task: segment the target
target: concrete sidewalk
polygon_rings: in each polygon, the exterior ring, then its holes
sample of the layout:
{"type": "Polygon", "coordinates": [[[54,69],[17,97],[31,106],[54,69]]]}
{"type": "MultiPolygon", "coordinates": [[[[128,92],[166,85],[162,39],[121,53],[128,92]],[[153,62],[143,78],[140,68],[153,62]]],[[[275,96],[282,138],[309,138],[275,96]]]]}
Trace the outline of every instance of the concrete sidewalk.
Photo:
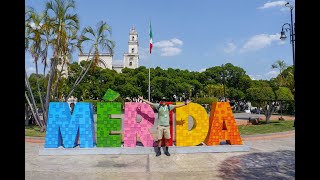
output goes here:
{"type": "Polygon", "coordinates": [[[173,154],[169,157],[163,154],[156,158],[154,154],[128,155],[88,155],[66,156],[39,156],[39,150],[44,148],[43,143],[31,143],[26,141],[25,148],[25,173],[26,179],[34,180],[51,179],[143,179],[224,179],[295,179],[295,134],[293,130],[289,132],[268,134],[269,135],[243,136],[243,144],[251,147],[249,152],[206,153],[188,154],[173,154]]]}

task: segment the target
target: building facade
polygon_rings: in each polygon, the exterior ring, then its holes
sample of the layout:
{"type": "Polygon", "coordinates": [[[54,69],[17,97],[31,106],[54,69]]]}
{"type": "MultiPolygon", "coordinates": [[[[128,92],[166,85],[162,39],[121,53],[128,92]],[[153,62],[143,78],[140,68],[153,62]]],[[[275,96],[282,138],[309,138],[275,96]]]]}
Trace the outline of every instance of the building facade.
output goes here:
{"type": "MultiPolygon", "coordinates": [[[[115,70],[119,73],[121,73],[122,69],[126,67],[129,68],[134,69],[139,67],[139,58],[138,49],[139,45],[138,40],[138,34],[134,26],[130,30],[129,35],[128,48],[128,52],[123,54],[123,62],[122,64],[116,63],[113,61],[113,55],[108,53],[105,53],[99,54],[99,61],[98,66],[102,68],[106,68],[115,70]]],[[[79,54],[78,56],[78,60],[79,64],[82,60],[92,59],[93,55],[92,53],[89,57],[89,54],[79,54]]]]}

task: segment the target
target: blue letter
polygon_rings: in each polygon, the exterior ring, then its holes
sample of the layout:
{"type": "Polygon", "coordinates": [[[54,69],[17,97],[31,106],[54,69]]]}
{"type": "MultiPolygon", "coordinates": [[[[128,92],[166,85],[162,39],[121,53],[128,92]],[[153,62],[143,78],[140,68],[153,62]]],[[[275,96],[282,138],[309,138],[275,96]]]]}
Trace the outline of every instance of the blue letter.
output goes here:
{"type": "Polygon", "coordinates": [[[50,102],[49,107],[47,127],[46,133],[45,144],[45,148],[57,148],[60,146],[67,148],[72,148],[76,146],[80,135],[80,148],[90,148],[94,147],[95,143],[95,133],[93,111],[93,107],[91,103],[83,102],[79,102],[74,106],[74,110],[72,115],[71,115],[69,106],[67,102],[50,102]]]}

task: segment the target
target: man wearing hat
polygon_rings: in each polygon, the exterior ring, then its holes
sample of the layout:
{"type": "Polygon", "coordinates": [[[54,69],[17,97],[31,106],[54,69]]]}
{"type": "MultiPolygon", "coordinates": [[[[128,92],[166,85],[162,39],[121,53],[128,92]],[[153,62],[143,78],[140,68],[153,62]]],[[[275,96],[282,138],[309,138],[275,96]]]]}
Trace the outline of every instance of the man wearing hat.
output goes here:
{"type": "Polygon", "coordinates": [[[161,154],[161,141],[164,134],[165,142],[165,151],[164,153],[168,156],[170,156],[170,154],[168,150],[169,141],[171,137],[170,134],[169,114],[170,110],[172,110],[175,108],[181,107],[186,105],[190,103],[192,101],[187,100],[184,104],[176,105],[170,105],[172,104],[166,105],[167,100],[164,96],[162,99],[160,103],[153,103],[147,100],[143,99],[143,96],[139,96],[139,99],[153,107],[158,110],[158,124],[157,128],[158,146],[158,151],[156,152],[156,156],[160,156],[161,154]]]}

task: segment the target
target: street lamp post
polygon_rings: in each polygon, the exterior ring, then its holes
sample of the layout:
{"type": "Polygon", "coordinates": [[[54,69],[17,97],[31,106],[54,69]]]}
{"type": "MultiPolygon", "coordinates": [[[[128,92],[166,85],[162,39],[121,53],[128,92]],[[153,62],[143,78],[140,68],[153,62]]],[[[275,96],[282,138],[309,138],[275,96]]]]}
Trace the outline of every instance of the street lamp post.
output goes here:
{"type": "Polygon", "coordinates": [[[283,24],[282,28],[281,33],[280,39],[283,40],[287,39],[286,38],[285,31],[289,31],[290,33],[290,42],[292,46],[292,53],[293,61],[294,75],[295,73],[295,35],[294,28],[295,24],[293,22],[293,5],[290,5],[288,1],[285,5],[285,6],[290,8],[291,18],[291,24],[287,23],[283,24]],[[284,27],[287,25],[289,28],[284,27]]]}
{"type": "MultiPolygon", "coordinates": [[[[285,6],[290,8],[291,18],[291,24],[287,23],[283,24],[282,28],[281,33],[280,39],[283,40],[287,39],[286,38],[285,31],[289,31],[290,33],[290,42],[292,46],[292,50],[293,64],[293,73],[294,81],[293,79],[294,85],[295,88],[295,23],[293,23],[293,5],[289,4],[289,2],[288,1],[285,5],[285,6]],[[289,28],[284,27],[287,25],[289,28]]],[[[294,123],[293,127],[295,127],[295,121],[294,119],[294,123]]]]}

